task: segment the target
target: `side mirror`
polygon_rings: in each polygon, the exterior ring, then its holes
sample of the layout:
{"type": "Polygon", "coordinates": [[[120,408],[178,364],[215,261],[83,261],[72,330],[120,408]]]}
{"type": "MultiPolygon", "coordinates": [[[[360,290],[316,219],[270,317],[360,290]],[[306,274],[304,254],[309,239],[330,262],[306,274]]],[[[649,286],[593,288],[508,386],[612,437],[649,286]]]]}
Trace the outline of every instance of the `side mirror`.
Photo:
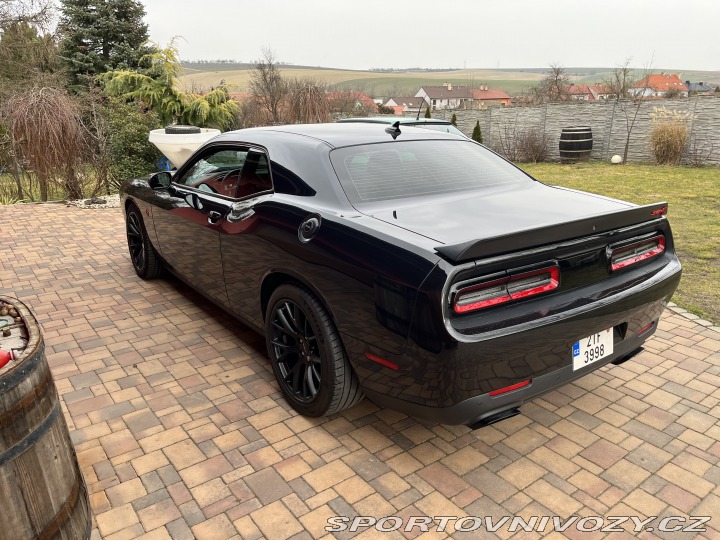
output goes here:
{"type": "Polygon", "coordinates": [[[172,177],[170,173],[166,171],[162,171],[155,173],[150,177],[149,184],[152,189],[167,189],[171,184],[172,177]]]}

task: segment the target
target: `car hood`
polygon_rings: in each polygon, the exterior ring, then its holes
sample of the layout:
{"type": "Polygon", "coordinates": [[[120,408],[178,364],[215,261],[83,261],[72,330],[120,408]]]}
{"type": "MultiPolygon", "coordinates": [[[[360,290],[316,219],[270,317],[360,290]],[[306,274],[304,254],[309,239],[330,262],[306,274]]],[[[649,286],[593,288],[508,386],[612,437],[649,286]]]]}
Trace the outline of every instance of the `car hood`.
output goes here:
{"type": "Polygon", "coordinates": [[[375,218],[432,239],[442,244],[456,244],[474,240],[494,238],[579,220],[628,208],[634,205],[599,196],[567,189],[548,186],[538,182],[501,188],[489,188],[482,191],[466,192],[443,198],[418,200],[415,205],[408,200],[398,200],[396,206],[373,210],[369,208],[360,211],[375,218]]]}

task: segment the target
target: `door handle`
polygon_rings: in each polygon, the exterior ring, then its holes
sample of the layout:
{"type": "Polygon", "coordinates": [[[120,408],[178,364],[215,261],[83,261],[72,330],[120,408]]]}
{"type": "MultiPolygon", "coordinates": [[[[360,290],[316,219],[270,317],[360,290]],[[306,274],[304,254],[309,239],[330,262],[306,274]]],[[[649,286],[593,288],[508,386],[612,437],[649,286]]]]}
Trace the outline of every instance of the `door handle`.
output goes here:
{"type": "Polygon", "coordinates": [[[220,220],[222,216],[220,212],[214,211],[209,211],[208,214],[208,223],[213,224],[220,220]]]}

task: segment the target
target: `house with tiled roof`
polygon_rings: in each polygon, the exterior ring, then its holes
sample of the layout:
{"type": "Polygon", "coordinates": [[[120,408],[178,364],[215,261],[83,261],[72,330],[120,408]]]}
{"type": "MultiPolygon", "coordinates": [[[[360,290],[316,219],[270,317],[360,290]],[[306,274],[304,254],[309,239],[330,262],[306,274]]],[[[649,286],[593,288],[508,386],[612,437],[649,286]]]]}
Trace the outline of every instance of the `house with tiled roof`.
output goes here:
{"type": "Polygon", "coordinates": [[[636,97],[647,97],[658,98],[667,97],[668,94],[680,97],[688,97],[688,88],[683,82],[677,74],[662,74],[651,74],[638,81],[628,93],[636,97]]]}
{"type": "Polygon", "coordinates": [[[478,88],[471,91],[473,99],[473,105],[482,108],[489,105],[507,106],[511,105],[511,100],[510,96],[500,89],[489,88],[487,84],[481,84],[478,88]]]}
{"type": "Polygon", "coordinates": [[[689,81],[684,81],[689,93],[703,95],[709,95],[714,93],[715,89],[707,85],[703,82],[693,83],[689,81]]]}
{"type": "Polygon", "coordinates": [[[575,101],[596,101],[596,96],[588,85],[578,85],[572,84],[567,86],[563,87],[567,95],[568,99],[575,101]]]}
{"type": "Polygon", "coordinates": [[[616,97],[615,94],[610,87],[604,84],[595,84],[593,85],[587,85],[588,89],[594,97],[595,100],[602,100],[613,99],[616,97]]]}
{"type": "Polygon", "coordinates": [[[327,93],[327,98],[332,112],[340,112],[348,114],[373,114],[377,112],[377,105],[373,99],[363,92],[357,91],[332,91],[327,93]]]}
{"type": "Polygon", "coordinates": [[[457,86],[447,82],[440,86],[424,86],[416,93],[415,97],[421,97],[425,102],[433,110],[452,109],[465,108],[467,104],[473,100],[472,94],[466,86],[457,86]]]}
{"type": "Polygon", "coordinates": [[[423,110],[425,106],[424,100],[421,97],[412,96],[408,97],[390,97],[384,104],[384,106],[392,108],[395,112],[396,115],[402,115],[406,113],[409,115],[417,114],[418,110],[423,110]]]}

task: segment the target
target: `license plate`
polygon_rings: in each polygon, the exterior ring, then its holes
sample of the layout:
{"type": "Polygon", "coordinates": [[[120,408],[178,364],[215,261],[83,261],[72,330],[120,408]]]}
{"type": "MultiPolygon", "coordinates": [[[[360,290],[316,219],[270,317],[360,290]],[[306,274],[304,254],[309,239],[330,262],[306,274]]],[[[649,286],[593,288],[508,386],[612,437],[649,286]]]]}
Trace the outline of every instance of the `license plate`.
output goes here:
{"type": "Polygon", "coordinates": [[[574,344],[572,349],[573,363],[573,370],[577,370],[602,359],[613,353],[613,329],[609,328],[587,337],[580,340],[574,344]]]}

